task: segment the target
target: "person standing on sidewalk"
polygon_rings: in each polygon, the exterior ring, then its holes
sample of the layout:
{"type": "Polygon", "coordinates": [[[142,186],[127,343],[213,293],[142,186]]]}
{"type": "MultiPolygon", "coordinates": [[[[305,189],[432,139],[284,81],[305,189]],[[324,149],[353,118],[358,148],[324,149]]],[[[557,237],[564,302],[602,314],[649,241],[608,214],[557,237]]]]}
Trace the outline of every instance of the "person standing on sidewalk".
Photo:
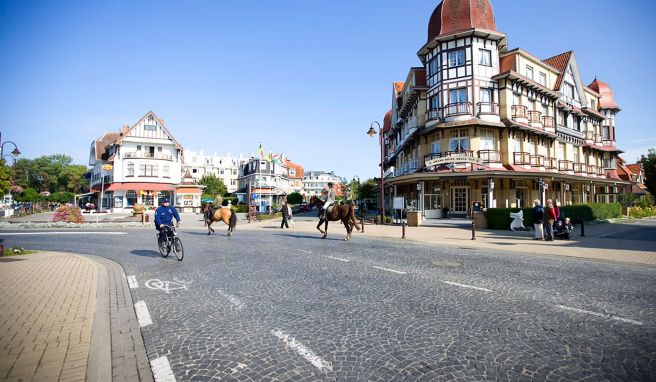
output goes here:
{"type": "Polygon", "coordinates": [[[289,204],[285,204],[287,205],[285,206],[288,211],[288,213],[287,222],[291,224],[292,228],[295,228],[295,223],[293,220],[293,212],[291,207],[289,204]]]}
{"type": "Polygon", "coordinates": [[[547,204],[546,216],[544,216],[545,241],[554,241],[553,233],[553,229],[554,223],[556,219],[556,215],[552,200],[548,199],[546,204],[547,204]]]}
{"type": "Polygon", "coordinates": [[[533,220],[535,231],[534,240],[543,240],[544,238],[543,224],[544,214],[544,210],[541,204],[539,199],[534,200],[533,215],[533,220]]]}
{"type": "Polygon", "coordinates": [[[281,229],[285,229],[285,228],[289,229],[288,221],[289,213],[288,205],[287,203],[283,203],[282,208],[282,216],[281,229]]]}

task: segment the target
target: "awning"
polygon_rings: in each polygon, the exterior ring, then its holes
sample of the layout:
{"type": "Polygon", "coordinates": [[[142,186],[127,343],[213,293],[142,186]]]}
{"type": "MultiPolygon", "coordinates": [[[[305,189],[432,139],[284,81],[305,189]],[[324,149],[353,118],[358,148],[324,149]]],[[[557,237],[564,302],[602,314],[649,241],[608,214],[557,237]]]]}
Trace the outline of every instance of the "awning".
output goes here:
{"type": "Polygon", "coordinates": [[[177,189],[177,194],[202,194],[202,190],[199,188],[191,187],[193,188],[185,187],[180,187],[178,188],[177,189]]]}
{"type": "Polygon", "coordinates": [[[114,183],[104,189],[107,191],[132,190],[137,191],[173,191],[175,186],[171,184],[161,183],[114,183]]]}

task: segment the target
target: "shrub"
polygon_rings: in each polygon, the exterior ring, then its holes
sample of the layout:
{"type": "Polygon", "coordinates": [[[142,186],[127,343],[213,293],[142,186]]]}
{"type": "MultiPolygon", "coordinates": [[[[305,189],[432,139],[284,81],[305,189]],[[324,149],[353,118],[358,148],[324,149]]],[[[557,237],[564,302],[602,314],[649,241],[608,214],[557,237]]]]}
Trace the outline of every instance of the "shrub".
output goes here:
{"type": "Polygon", "coordinates": [[[229,197],[224,197],[223,201],[222,202],[222,206],[227,206],[229,202],[230,202],[232,206],[237,205],[238,203],[238,198],[236,197],[231,196],[229,197]]]}
{"type": "Polygon", "coordinates": [[[652,217],[656,216],[656,207],[652,206],[653,207],[631,207],[629,210],[629,216],[632,218],[641,218],[652,217]]]}
{"type": "MultiPolygon", "coordinates": [[[[574,222],[582,220],[588,221],[595,220],[601,220],[622,217],[621,203],[590,203],[592,204],[561,206],[561,217],[568,217],[574,222]]],[[[532,214],[532,208],[487,208],[488,229],[509,230],[511,221],[510,213],[522,210],[524,219],[524,226],[529,227],[533,225],[532,214]]]]}
{"type": "Polygon", "coordinates": [[[71,205],[66,205],[57,208],[54,213],[53,222],[61,222],[80,223],[84,223],[84,218],[79,208],[71,205]]]}
{"type": "Polygon", "coordinates": [[[282,218],[282,213],[281,213],[277,212],[279,213],[269,214],[259,214],[258,217],[259,220],[267,220],[279,218],[282,218]]]}
{"type": "Polygon", "coordinates": [[[238,205],[234,205],[233,203],[232,207],[233,211],[237,212],[238,213],[247,213],[248,211],[248,205],[242,204],[238,205]]]}

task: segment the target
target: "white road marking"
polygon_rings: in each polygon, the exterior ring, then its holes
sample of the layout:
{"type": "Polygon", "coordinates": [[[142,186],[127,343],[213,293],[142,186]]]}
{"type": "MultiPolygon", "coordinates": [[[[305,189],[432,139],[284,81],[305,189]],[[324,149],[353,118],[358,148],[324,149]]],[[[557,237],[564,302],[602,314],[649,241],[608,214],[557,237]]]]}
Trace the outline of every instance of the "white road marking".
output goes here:
{"type": "Polygon", "coordinates": [[[312,254],[312,252],[299,249],[294,249],[297,251],[309,254],[312,254]]]}
{"type": "Polygon", "coordinates": [[[175,290],[188,290],[188,284],[192,282],[181,281],[176,279],[176,281],[165,281],[157,279],[150,279],[145,282],[145,286],[150,289],[162,290],[166,292],[167,294],[175,290]]]}
{"type": "Polygon", "coordinates": [[[219,290],[218,292],[221,296],[225,298],[231,303],[236,306],[237,309],[241,309],[243,306],[244,305],[242,301],[236,297],[223,292],[219,290]]]}
{"type": "Polygon", "coordinates": [[[375,266],[372,267],[378,269],[382,270],[399,274],[407,274],[407,272],[405,272],[389,269],[381,267],[375,266]]]}
{"type": "Polygon", "coordinates": [[[346,259],[339,258],[330,256],[326,256],[329,258],[345,262],[350,262],[350,260],[346,259]]]}
{"type": "Polygon", "coordinates": [[[52,231],[50,232],[3,232],[2,235],[67,235],[65,234],[74,235],[124,235],[128,232],[102,232],[80,231],[52,231]]]}
{"type": "Polygon", "coordinates": [[[619,321],[633,324],[638,325],[645,325],[641,322],[610,315],[602,313],[595,312],[581,309],[569,307],[561,305],[556,305],[558,308],[575,312],[579,313],[592,315],[604,318],[611,319],[619,321]]]}
{"type": "Polygon", "coordinates": [[[151,318],[145,302],[145,301],[141,300],[134,304],[136,313],[138,320],[140,328],[146,326],[153,324],[153,322],[151,318]]]}
{"type": "Polygon", "coordinates": [[[444,283],[451,285],[459,286],[460,287],[472,289],[479,290],[487,292],[491,292],[493,291],[485,288],[483,288],[474,286],[463,284],[453,282],[445,281],[441,281],[444,283]]]}
{"type": "Polygon", "coordinates": [[[127,276],[127,281],[130,289],[134,289],[139,287],[136,277],[137,276],[131,275],[129,276],[127,276]]]}
{"type": "Polygon", "coordinates": [[[166,356],[163,356],[150,361],[151,367],[153,374],[154,380],[157,382],[175,382],[176,380],[171,368],[170,364],[166,356]]]}
{"type": "Polygon", "coordinates": [[[310,349],[298,342],[292,337],[284,333],[280,330],[277,330],[270,332],[275,336],[284,341],[286,345],[290,347],[314,366],[323,372],[325,370],[332,371],[332,365],[318,356],[310,349]]]}

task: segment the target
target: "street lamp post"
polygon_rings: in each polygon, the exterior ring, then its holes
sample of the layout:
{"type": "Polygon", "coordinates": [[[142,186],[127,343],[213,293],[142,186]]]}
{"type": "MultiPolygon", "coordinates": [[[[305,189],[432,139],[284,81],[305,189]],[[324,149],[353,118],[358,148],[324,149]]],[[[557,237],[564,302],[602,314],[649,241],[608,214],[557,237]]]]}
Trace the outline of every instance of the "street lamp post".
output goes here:
{"type": "Polygon", "coordinates": [[[380,147],[381,159],[380,165],[381,177],[380,193],[381,205],[381,224],[385,224],[385,208],[384,185],[384,144],[382,131],[381,126],[377,121],[373,121],[367,133],[372,139],[376,134],[376,130],[373,128],[375,123],[378,127],[379,143],[380,147]]]}
{"type": "MultiPolygon", "coordinates": [[[[4,159],[4,147],[6,144],[10,144],[14,146],[14,150],[12,150],[11,154],[13,158],[13,165],[12,186],[12,190],[16,185],[16,164],[17,158],[21,153],[15,143],[11,141],[8,141],[2,142],[1,133],[0,131],[0,158],[4,159]]],[[[12,198],[13,200],[13,195],[12,198]]]]}
{"type": "MultiPolygon", "coordinates": [[[[360,217],[364,216],[362,214],[360,202],[360,190],[359,192],[360,186],[360,180],[359,176],[355,175],[354,177],[353,175],[353,181],[351,182],[351,186],[352,188],[353,182],[357,177],[358,187],[358,196],[356,202],[357,207],[358,205],[358,213],[360,216],[360,217]]],[[[351,195],[353,194],[353,190],[351,189],[351,195]]]]}

